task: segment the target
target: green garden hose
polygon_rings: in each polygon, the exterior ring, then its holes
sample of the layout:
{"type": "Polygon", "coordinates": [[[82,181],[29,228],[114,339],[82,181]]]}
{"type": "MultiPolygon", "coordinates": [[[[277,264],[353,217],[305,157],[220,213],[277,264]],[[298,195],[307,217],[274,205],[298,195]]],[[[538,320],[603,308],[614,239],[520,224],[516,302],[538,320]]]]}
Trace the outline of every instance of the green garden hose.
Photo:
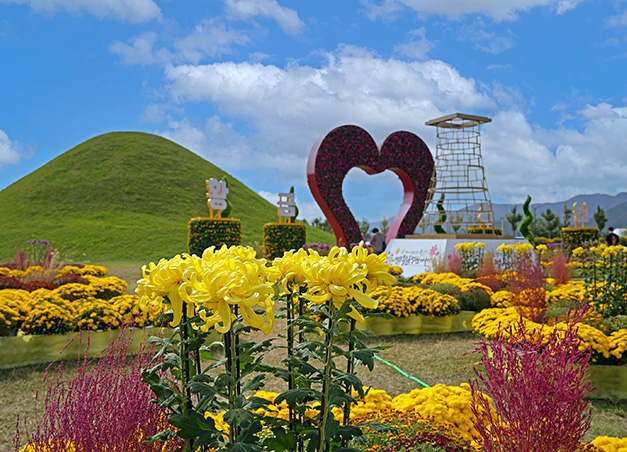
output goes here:
{"type": "Polygon", "coordinates": [[[531,200],[531,196],[528,196],[525,202],[522,207],[525,218],[521,223],[519,229],[520,232],[523,236],[526,239],[530,242],[533,243],[535,237],[534,236],[529,229],[529,227],[533,220],[533,216],[530,211],[529,207],[531,200]]]}
{"type": "Polygon", "coordinates": [[[410,375],[405,372],[397,366],[381,358],[375,354],[374,357],[380,361],[398,371],[400,374],[417,382],[421,385],[426,388],[432,387],[428,385],[417,378],[410,375]]]}

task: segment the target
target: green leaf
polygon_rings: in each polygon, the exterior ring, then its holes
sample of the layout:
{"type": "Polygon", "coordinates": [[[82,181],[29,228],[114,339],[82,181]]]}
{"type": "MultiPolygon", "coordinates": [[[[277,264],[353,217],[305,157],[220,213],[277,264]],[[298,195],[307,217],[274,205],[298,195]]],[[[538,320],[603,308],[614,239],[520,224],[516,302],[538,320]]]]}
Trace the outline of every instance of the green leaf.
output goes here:
{"type": "Polygon", "coordinates": [[[233,409],[226,412],[224,416],[224,420],[230,425],[244,425],[253,421],[254,417],[252,413],[245,409],[237,408],[239,409],[233,409]]]}
{"type": "Polygon", "coordinates": [[[341,383],[345,383],[343,384],[349,385],[349,388],[354,388],[358,393],[360,398],[364,396],[363,385],[361,381],[355,374],[349,373],[343,373],[338,376],[334,378],[334,382],[341,383]]]}
{"type": "Polygon", "coordinates": [[[261,447],[255,444],[251,444],[239,442],[234,443],[230,443],[225,447],[225,451],[230,452],[260,452],[262,451],[261,447]]]}
{"type": "Polygon", "coordinates": [[[358,425],[361,426],[368,427],[378,432],[387,433],[397,433],[398,430],[396,428],[377,422],[365,422],[358,425]]]}
{"type": "Polygon", "coordinates": [[[278,452],[282,452],[288,450],[294,450],[296,446],[297,442],[297,435],[293,432],[287,432],[282,426],[278,426],[273,428],[272,427],[273,437],[266,438],[264,442],[265,449],[271,451],[278,452]]]}
{"type": "Polygon", "coordinates": [[[262,431],[262,427],[261,422],[255,420],[251,423],[244,423],[244,425],[240,425],[241,429],[236,441],[240,443],[253,444],[257,444],[259,440],[257,434],[262,431]]]}
{"type": "Polygon", "coordinates": [[[374,366],[374,354],[375,354],[373,349],[364,349],[360,350],[351,350],[350,355],[354,360],[367,366],[370,371],[372,371],[374,366]]]}
{"type": "Polygon", "coordinates": [[[172,425],[179,428],[177,433],[179,437],[187,440],[194,439],[194,449],[203,445],[208,445],[215,444],[218,439],[222,437],[222,432],[216,429],[214,420],[210,417],[206,418],[194,410],[187,413],[189,414],[172,414],[167,417],[172,425]]]}
{"type": "Polygon", "coordinates": [[[274,404],[279,405],[284,399],[288,404],[290,406],[294,406],[305,403],[309,401],[315,400],[318,393],[312,389],[308,388],[296,388],[282,393],[276,398],[274,404]]]}
{"type": "Polygon", "coordinates": [[[351,402],[355,400],[344,390],[344,388],[337,384],[331,384],[329,387],[329,406],[334,407],[334,406],[338,407],[342,407],[345,402],[351,402]]]}
{"type": "Polygon", "coordinates": [[[363,434],[360,428],[356,426],[348,425],[342,425],[337,428],[336,434],[340,436],[344,441],[350,441],[356,437],[361,437],[363,434]]]}
{"type": "Polygon", "coordinates": [[[157,441],[164,442],[166,442],[173,438],[174,438],[178,435],[174,432],[169,430],[165,430],[163,431],[158,433],[144,440],[145,443],[153,443],[157,441]]]}

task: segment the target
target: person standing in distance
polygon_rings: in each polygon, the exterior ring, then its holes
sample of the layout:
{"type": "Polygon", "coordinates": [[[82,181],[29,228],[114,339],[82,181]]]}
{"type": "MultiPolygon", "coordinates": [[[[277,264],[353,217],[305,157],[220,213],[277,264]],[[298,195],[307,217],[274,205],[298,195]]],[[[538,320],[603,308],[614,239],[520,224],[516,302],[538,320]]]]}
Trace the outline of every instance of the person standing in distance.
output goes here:
{"type": "Polygon", "coordinates": [[[376,254],[381,254],[385,249],[386,245],[385,240],[385,236],[380,232],[378,228],[374,228],[372,231],[373,235],[371,239],[371,244],[373,248],[373,252],[376,254]]]}
{"type": "Polygon", "coordinates": [[[619,236],[613,232],[615,228],[612,227],[608,228],[608,232],[609,232],[606,237],[606,242],[608,246],[614,246],[619,244],[619,236]]]}

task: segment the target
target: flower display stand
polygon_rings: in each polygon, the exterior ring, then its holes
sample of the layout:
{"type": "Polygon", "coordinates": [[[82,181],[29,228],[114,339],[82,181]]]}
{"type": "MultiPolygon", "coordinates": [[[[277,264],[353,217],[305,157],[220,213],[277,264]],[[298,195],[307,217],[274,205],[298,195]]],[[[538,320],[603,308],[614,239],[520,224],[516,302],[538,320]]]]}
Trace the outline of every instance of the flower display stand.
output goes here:
{"type": "Polygon", "coordinates": [[[593,385],[597,387],[593,393],[589,395],[589,398],[616,399],[627,400],[627,366],[597,365],[589,365],[589,378],[593,385]]]}
{"type": "Polygon", "coordinates": [[[380,317],[367,317],[363,323],[357,323],[357,329],[371,331],[377,336],[407,334],[442,333],[446,333],[472,331],[472,327],[471,322],[476,313],[471,311],[463,311],[458,314],[450,316],[442,316],[442,317],[423,315],[413,315],[407,318],[395,318],[387,319],[380,317]]]}
{"type": "MultiPolygon", "coordinates": [[[[0,338],[0,369],[5,369],[35,364],[49,363],[54,361],[73,360],[85,357],[85,350],[89,342],[89,348],[87,352],[87,357],[92,358],[103,352],[111,342],[120,336],[121,329],[112,331],[78,332],[61,335],[27,335],[6,337],[0,338]]],[[[144,329],[134,329],[130,331],[131,337],[128,350],[132,352],[137,352],[143,344],[146,344],[150,336],[159,336],[163,337],[171,333],[169,328],[148,327],[144,329]]],[[[220,338],[217,332],[215,336],[208,339],[208,344],[220,338]]]]}

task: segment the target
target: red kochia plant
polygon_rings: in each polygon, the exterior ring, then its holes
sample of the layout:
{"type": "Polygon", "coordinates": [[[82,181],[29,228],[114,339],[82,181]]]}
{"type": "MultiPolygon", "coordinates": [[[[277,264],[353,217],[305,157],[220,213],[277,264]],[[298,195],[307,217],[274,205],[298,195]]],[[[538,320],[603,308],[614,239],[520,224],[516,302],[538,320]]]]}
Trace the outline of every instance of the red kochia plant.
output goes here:
{"type": "Polygon", "coordinates": [[[590,426],[591,409],[583,397],[594,390],[586,374],[591,353],[590,349],[580,350],[576,324],[582,319],[588,307],[584,305],[578,310],[569,312],[567,330],[553,330],[547,339],[526,329],[523,319],[504,334],[499,335],[496,342],[481,341],[473,353],[479,354],[479,365],[474,369],[478,378],[471,382],[474,402],[472,409],[475,418],[475,427],[483,441],[483,451],[488,452],[573,452],[577,450],[584,435],[590,426]],[[489,397],[496,412],[492,411],[489,397]]]}
{"type": "Polygon", "coordinates": [[[463,271],[462,256],[458,252],[454,251],[451,255],[448,256],[448,271],[457,275],[461,275],[463,271]]]}
{"type": "MultiPolygon", "coordinates": [[[[29,452],[64,452],[68,450],[85,451],[95,451],[108,450],[142,452],[155,452],[180,450],[180,445],[174,444],[163,449],[160,442],[149,444],[141,442],[169,426],[164,410],[150,401],[155,397],[149,386],[141,381],[141,368],[150,362],[149,355],[143,347],[138,355],[131,356],[128,348],[132,340],[130,329],[124,328],[118,339],[110,344],[98,359],[79,359],[77,376],[69,381],[63,381],[63,362],[58,366],[48,387],[43,415],[38,419],[36,433],[28,435],[29,452]]],[[[19,429],[15,442],[17,452],[19,448],[19,429]]]]}
{"type": "Polygon", "coordinates": [[[512,303],[520,315],[536,323],[540,323],[544,320],[544,316],[547,308],[546,299],[546,291],[544,287],[545,281],[544,269],[539,260],[535,259],[531,256],[524,255],[515,259],[514,264],[514,271],[508,282],[509,288],[513,295],[512,299],[512,303]]]}
{"type": "Polygon", "coordinates": [[[553,256],[552,261],[553,277],[555,281],[555,285],[565,284],[569,282],[571,278],[571,271],[567,264],[568,258],[565,253],[561,251],[557,251],[553,256]]]}

